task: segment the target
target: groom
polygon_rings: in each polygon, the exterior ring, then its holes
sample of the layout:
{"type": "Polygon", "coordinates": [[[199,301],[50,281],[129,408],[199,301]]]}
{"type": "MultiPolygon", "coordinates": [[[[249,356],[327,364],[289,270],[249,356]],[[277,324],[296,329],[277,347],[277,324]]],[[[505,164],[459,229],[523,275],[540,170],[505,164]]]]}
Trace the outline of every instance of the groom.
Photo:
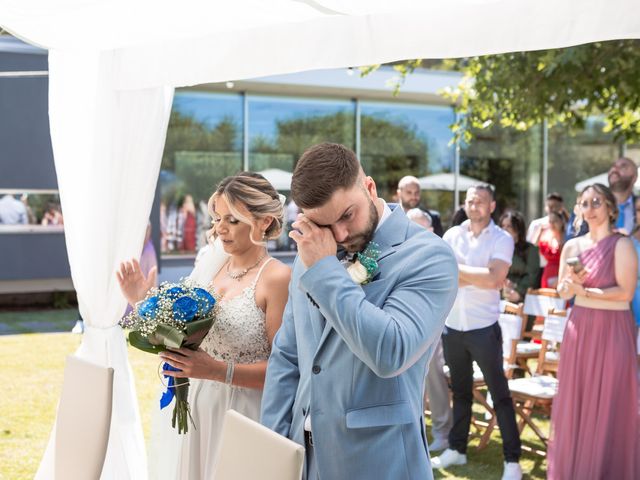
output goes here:
{"type": "Polygon", "coordinates": [[[452,251],[441,239],[408,220],[400,206],[386,204],[377,194],[375,182],[365,175],[354,153],[342,145],[321,144],[308,149],[299,160],[292,178],[292,198],[303,212],[294,223],[290,237],[297,243],[298,249],[282,324],[274,340],[262,402],[262,424],[306,447],[306,480],[409,479],[432,479],[427,447],[422,403],[425,373],[457,291],[457,265],[452,251]],[[336,258],[338,244],[350,254],[377,247],[377,268],[362,285],[348,273],[349,260],[336,258]]]}

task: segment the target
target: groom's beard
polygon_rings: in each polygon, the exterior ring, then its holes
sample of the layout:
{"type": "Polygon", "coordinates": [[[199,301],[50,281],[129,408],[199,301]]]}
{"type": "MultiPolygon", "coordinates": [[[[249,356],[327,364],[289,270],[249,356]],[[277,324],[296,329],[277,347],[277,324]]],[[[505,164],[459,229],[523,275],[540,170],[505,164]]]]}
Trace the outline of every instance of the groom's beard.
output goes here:
{"type": "Polygon", "coordinates": [[[348,238],[342,245],[349,253],[354,253],[362,251],[372,239],[373,237],[379,221],[378,213],[375,205],[373,201],[369,200],[369,216],[367,224],[364,231],[348,238]]]}

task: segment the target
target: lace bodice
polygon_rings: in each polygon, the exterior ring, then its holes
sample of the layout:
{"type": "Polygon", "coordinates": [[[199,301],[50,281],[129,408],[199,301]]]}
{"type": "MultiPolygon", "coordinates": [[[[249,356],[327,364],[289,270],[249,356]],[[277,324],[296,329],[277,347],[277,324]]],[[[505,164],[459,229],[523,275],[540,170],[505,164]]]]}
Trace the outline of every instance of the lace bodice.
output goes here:
{"type": "Polygon", "coordinates": [[[200,347],[217,360],[250,364],[268,359],[272,347],[267,336],[265,321],[265,314],[257,305],[255,299],[255,289],[260,276],[271,257],[263,265],[251,285],[247,287],[238,295],[226,300],[215,295],[218,301],[215,307],[216,320],[202,343],[200,347]]]}

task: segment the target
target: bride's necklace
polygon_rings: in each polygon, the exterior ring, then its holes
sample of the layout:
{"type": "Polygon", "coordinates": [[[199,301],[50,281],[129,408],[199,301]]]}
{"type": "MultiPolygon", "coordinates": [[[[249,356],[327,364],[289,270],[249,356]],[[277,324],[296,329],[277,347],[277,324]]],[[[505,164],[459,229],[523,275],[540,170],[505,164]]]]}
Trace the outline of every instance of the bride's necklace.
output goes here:
{"type": "Polygon", "coordinates": [[[259,265],[264,258],[267,254],[266,250],[254,264],[240,271],[234,272],[230,271],[230,261],[227,265],[226,270],[226,275],[232,279],[239,281],[250,271],[259,265]]]}

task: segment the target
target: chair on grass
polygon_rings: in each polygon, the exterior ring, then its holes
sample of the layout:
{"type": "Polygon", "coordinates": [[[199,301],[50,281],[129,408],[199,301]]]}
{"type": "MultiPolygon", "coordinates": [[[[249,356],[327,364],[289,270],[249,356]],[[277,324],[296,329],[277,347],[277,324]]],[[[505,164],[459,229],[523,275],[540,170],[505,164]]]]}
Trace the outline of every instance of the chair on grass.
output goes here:
{"type": "MultiPolygon", "coordinates": [[[[503,352],[505,376],[510,379],[515,366],[513,359],[514,359],[516,346],[521,338],[523,321],[522,317],[523,305],[506,302],[500,302],[501,313],[499,319],[499,324],[502,332],[503,342],[503,352]]],[[[481,390],[486,387],[484,377],[478,365],[474,361],[473,366],[473,388],[472,392],[475,401],[481,405],[485,410],[486,421],[481,421],[472,416],[472,426],[477,430],[477,434],[480,438],[477,449],[482,450],[488,445],[491,435],[497,424],[497,418],[490,399],[481,390]]],[[[448,370],[445,366],[445,373],[449,376],[448,370]]]]}
{"type": "Polygon", "coordinates": [[[535,359],[539,356],[541,345],[533,340],[540,340],[545,321],[551,309],[562,310],[565,306],[565,301],[558,294],[555,289],[547,288],[529,289],[524,299],[523,314],[523,338],[528,338],[533,341],[522,341],[517,345],[515,363],[526,372],[533,374],[528,365],[529,360],[535,359]],[[544,321],[541,323],[535,324],[530,332],[525,332],[527,316],[534,316],[544,321]]]}
{"type": "Polygon", "coordinates": [[[547,448],[548,438],[536,424],[533,418],[533,413],[540,412],[550,416],[552,404],[558,388],[558,379],[553,375],[547,373],[556,374],[559,362],[558,355],[553,353],[551,347],[555,345],[558,352],[568,315],[564,310],[549,309],[545,323],[545,327],[542,333],[542,342],[538,357],[538,362],[535,375],[531,377],[517,379],[508,381],[517,416],[521,417],[518,423],[520,432],[528,424],[547,448]]]}
{"type": "Polygon", "coordinates": [[[67,356],[62,390],[55,429],[55,479],[83,480],[100,479],[106,454],[109,437],[112,408],[113,380],[114,370],[91,363],[74,356],[67,356]]]}
{"type": "Polygon", "coordinates": [[[218,460],[213,478],[219,480],[259,479],[266,480],[300,480],[302,476],[305,452],[302,446],[278,434],[233,410],[228,410],[225,415],[223,426],[221,443],[218,460]]]}

